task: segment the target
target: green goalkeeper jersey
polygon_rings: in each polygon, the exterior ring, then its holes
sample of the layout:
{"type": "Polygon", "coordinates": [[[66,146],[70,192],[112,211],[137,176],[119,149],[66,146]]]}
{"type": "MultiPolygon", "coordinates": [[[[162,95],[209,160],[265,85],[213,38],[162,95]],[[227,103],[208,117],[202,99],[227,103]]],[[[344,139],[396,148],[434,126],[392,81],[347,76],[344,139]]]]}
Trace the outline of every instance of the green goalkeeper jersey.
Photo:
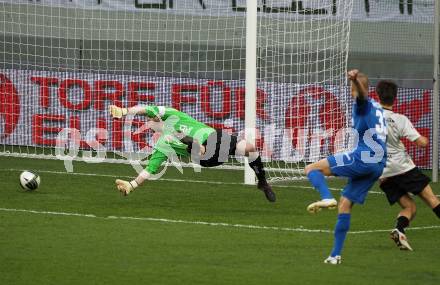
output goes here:
{"type": "Polygon", "coordinates": [[[174,159],[177,157],[186,157],[190,155],[187,151],[187,145],[182,143],[179,139],[172,135],[163,134],[156,143],[153,151],[149,159],[148,164],[146,170],[152,174],[156,174],[160,168],[163,162],[167,161],[169,159],[167,158],[174,159]]]}
{"type": "Polygon", "coordinates": [[[190,155],[187,151],[187,145],[182,143],[179,139],[174,136],[174,132],[179,132],[196,140],[202,144],[207,140],[209,135],[216,130],[196,120],[187,114],[172,108],[160,106],[146,106],[147,117],[159,117],[164,123],[163,131],[162,135],[156,143],[152,155],[150,156],[148,165],[146,169],[149,173],[153,174],[157,173],[163,162],[165,162],[168,158],[172,159],[176,156],[186,157],[190,155]]]}
{"type": "Polygon", "coordinates": [[[215,129],[212,128],[203,123],[196,120],[187,114],[172,108],[161,106],[146,106],[146,112],[148,117],[159,117],[164,123],[164,133],[173,133],[173,131],[179,132],[196,140],[201,144],[205,142],[211,133],[215,132],[215,129]]]}

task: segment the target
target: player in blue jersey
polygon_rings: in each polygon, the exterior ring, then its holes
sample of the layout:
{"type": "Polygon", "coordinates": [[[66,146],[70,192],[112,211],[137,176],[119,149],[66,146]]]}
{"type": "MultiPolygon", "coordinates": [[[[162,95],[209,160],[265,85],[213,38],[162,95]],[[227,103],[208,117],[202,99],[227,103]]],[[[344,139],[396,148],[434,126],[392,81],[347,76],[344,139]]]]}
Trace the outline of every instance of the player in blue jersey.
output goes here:
{"type": "Polygon", "coordinates": [[[324,176],[340,176],[348,178],[348,182],[342,193],[339,203],[337,220],[334,232],[334,246],[330,256],[323,262],[331,264],[340,264],[343,244],[350,225],[351,210],[354,204],[363,204],[369,190],[382,173],[386,160],[386,127],[382,107],[376,102],[368,97],[368,77],[357,70],[352,70],[347,73],[351,83],[351,95],[355,100],[352,113],[353,123],[353,132],[357,137],[357,144],[352,151],[336,154],[312,164],[306,166],[305,172],[312,185],[319,191],[321,197],[320,201],[310,204],[306,209],[314,214],[323,208],[335,208],[337,203],[327,186],[324,176]]]}

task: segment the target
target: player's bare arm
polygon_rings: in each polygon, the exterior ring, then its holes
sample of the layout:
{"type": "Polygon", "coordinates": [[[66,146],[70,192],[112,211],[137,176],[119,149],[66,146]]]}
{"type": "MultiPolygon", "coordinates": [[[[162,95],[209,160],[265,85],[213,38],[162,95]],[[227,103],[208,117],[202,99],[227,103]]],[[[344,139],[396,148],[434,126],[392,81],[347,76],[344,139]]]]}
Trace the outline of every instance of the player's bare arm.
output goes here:
{"type": "Polygon", "coordinates": [[[416,140],[413,142],[419,147],[423,147],[423,148],[428,146],[429,142],[429,141],[426,137],[422,136],[421,136],[416,140]]]}
{"type": "Polygon", "coordinates": [[[348,77],[351,82],[351,94],[353,98],[363,100],[367,100],[368,96],[368,79],[366,75],[360,72],[356,69],[354,69],[347,72],[348,77]]]}

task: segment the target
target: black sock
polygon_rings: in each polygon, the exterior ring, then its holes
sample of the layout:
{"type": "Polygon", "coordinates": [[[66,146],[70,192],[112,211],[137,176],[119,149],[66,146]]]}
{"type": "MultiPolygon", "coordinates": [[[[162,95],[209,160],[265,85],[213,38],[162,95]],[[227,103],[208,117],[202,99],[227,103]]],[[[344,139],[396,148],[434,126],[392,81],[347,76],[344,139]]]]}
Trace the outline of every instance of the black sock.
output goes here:
{"type": "Polygon", "coordinates": [[[440,204],[438,205],[434,208],[433,207],[433,211],[437,216],[439,219],[440,217],[440,204]]]}
{"type": "Polygon", "coordinates": [[[397,222],[396,227],[400,232],[405,233],[405,231],[404,229],[409,226],[409,219],[407,217],[403,216],[399,216],[397,219],[397,222]]]}
{"type": "Polygon", "coordinates": [[[258,156],[258,158],[253,161],[249,163],[249,165],[254,171],[256,175],[259,182],[263,183],[267,183],[265,175],[265,172],[263,164],[260,156],[258,156]]]}

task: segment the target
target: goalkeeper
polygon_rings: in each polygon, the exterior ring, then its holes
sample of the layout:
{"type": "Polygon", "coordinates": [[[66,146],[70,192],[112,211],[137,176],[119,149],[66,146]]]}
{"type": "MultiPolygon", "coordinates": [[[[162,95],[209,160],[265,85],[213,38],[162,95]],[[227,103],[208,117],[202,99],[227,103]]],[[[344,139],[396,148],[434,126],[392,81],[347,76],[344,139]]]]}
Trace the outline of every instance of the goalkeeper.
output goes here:
{"type": "Polygon", "coordinates": [[[155,131],[160,133],[161,135],[155,145],[146,168],[132,181],[116,180],[116,187],[125,195],[127,195],[158,172],[163,162],[167,161],[168,159],[173,160],[178,156],[187,157],[191,156],[192,160],[204,167],[211,167],[218,166],[227,161],[230,155],[243,155],[249,157],[249,165],[254,171],[258,180],[257,188],[264,192],[267,199],[271,202],[275,202],[276,197],[271,187],[266,181],[265,172],[261,158],[254,145],[242,140],[238,141],[237,136],[228,133],[220,129],[215,129],[210,127],[203,123],[196,120],[187,114],[172,108],[161,106],[136,106],[128,108],[122,108],[112,105],[108,109],[112,117],[121,118],[126,115],[146,115],[148,126],[155,131]]]}

